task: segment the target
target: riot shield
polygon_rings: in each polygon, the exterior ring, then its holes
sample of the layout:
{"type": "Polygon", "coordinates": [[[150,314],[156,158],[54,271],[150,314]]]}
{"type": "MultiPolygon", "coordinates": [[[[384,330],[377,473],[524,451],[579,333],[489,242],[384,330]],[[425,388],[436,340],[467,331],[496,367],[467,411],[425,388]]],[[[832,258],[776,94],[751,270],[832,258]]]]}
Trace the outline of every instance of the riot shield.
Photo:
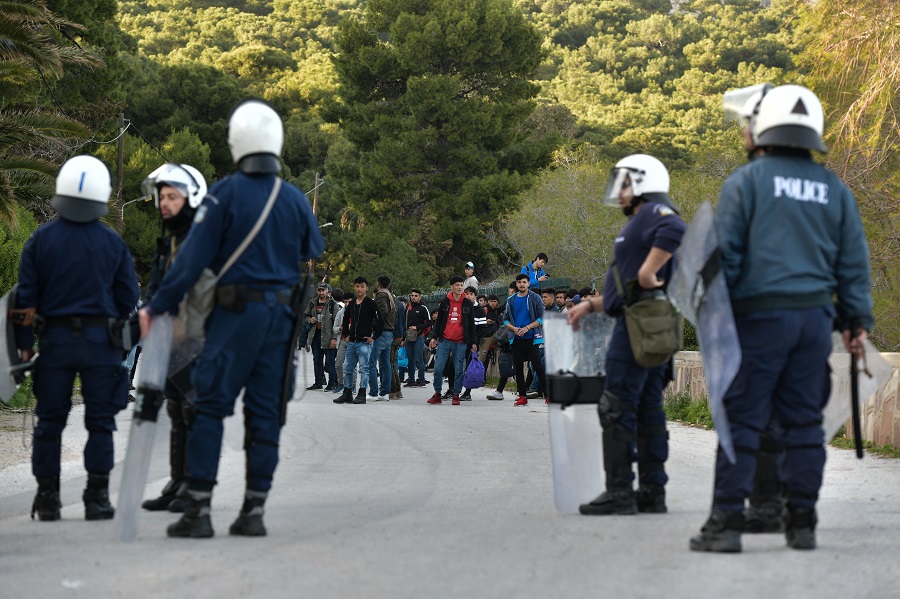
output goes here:
{"type": "Polygon", "coordinates": [[[549,396],[549,420],[555,503],[558,512],[577,514],[579,506],[597,496],[604,489],[602,434],[597,411],[597,404],[604,387],[606,350],[616,321],[603,313],[593,313],[582,318],[579,331],[574,331],[563,315],[545,314],[544,324],[546,368],[549,396]]]}
{"type": "Polygon", "coordinates": [[[21,362],[16,344],[14,323],[10,318],[10,310],[15,308],[16,285],[0,299],[0,342],[3,346],[0,350],[0,402],[7,405],[24,379],[26,371],[33,367],[34,359],[26,363],[21,362]]]}
{"type": "Polygon", "coordinates": [[[711,412],[721,448],[730,462],[734,463],[736,459],[727,416],[723,402],[724,396],[739,370],[741,359],[741,351],[726,283],[719,261],[719,244],[715,229],[713,211],[710,202],[704,202],[697,212],[682,240],[680,264],[670,283],[669,290],[671,296],[687,319],[695,326],[702,356],[711,412]]]}
{"type": "MultiPolygon", "coordinates": [[[[823,412],[822,428],[825,434],[825,442],[828,443],[852,415],[849,364],[849,356],[839,333],[833,333],[833,350],[829,360],[831,371],[831,393],[823,412]]],[[[860,365],[858,378],[859,394],[863,408],[868,399],[883,387],[892,376],[892,367],[869,341],[865,343],[865,369],[860,365]]],[[[876,410],[880,409],[881,405],[876,405],[876,410]]]]}
{"type": "Polygon", "coordinates": [[[150,331],[144,341],[132,423],[128,446],[124,463],[117,509],[114,522],[114,539],[121,541],[132,541],[137,535],[140,506],[146,484],[155,436],[157,418],[162,402],[168,372],[173,332],[172,318],[166,315],[154,317],[150,331]]]}

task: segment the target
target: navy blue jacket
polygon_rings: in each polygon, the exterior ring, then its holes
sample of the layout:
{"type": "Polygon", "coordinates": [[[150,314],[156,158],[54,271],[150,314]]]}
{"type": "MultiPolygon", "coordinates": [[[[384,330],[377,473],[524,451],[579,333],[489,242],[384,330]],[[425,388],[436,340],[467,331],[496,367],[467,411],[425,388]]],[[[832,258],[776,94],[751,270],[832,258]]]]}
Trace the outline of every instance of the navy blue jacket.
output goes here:
{"type": "Polygon", "coordinates": [[[787,309],[831,306],[837,295],[839,315],[844,322],[854,319],[869,330],[873,324],[870,273],[866,240],[855,198],[838,176],[806,155],[776,153],[765,155],[737,169],[723,185],[716,211],[716,225],[721,247],[723,268],[736,314],[765,309],[787,309]]]}
{"type": "MultiPolygon", "coordinates": [[[[199,208],[189,233],[151,302],[150,308],[153,313],[177,313],[177,305],[207,266],[217,273],[253,227],[263,209],[275,182],[274,175],[248,175],[239,172],[216,183],[199,208]]],[[[264,225],[247,249],[219,281],[219,285],[243,284],[253,288],[283,289],[292,287],[300,281],[300,263],[320,255],[324,248],[324,241],[305,195],[293,185],[285,182],[264,225]]]]}
{"type": "MultiPolygon", "coordinates": [[[[25,244],[21,257],[16,308],[35,307],[38,314],[45,317],[81,316],[119,318],[126,319],[137,303],[139,296],[137,277],[131,256],[125,243],[119,235],[97,219],[83,224],[59,218],[39,227],[25,244]]],[[[17,344],[19,348],[30,348],[33,344],[30,328],[17,327],[17,344]]]]}
{"type": "MultiPolygon", "coordinates": [[[[680,245],[686,226],[682,219],[667,205],[653,202],[644,202],[636,214],[630,218],[616,238],[613,250],[614,258],[623,286],[628,280],[637,279],[638,271],[654,246],[674,255],[656,275],[667,285],[677,266],[675,253],[680,245]]],[[[620,316],[624,308],[624,303],[617,290],[612,267],[606,273],[603,292],[604,310],[612,316],[620,316]]]]}

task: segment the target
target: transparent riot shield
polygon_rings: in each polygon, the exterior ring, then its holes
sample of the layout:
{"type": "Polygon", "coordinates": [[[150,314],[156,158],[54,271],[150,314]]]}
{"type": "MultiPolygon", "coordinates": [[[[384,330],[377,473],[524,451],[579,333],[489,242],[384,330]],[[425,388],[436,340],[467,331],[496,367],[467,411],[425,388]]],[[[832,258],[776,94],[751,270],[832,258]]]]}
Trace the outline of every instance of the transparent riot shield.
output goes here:
{"type": "Polygon", "coordinates": [[[166,315],[154,317],[152,326],[144,342],[132,422],[127,451],[123,466],[123,472],[114,523],[114,538],[119,541],[133,541],[137,535],[141,503],[146,484],[155,436],[158,412],[161,406],[168,373],[173,331],[172,317],[166,315]]]}
{"type": "Polygon", "coordinates": [[[604,389],[606,350],[616,321],[603,313],[593,313],[582,318],[578,332],[568,324],[564,315],[546,314],[544,320],[545,354],[549,401],[549,420],[555,503],[558,512],[576,514],[580,504],[588,502],[604,489],[602,434],[596,405],[604,389]]]}
{"type": "MultiPolygon", "coordinates": [[[[839,333],[833,333],[833,351],[829,359],[831,370],[831,393],[823,412],[822,428],[825,434],[825,443],[829,442],[852,415],[850,380],[850,357],[839,333]]],[[[863,409],[870,398],[888,382],[892,375],[892,367],[869,341],[865,343],[865,365],[860,360],[858,380],[860,404],[863,409]]],[[[882,406],[876,404],[876,410],[882,406]]]]}
{"type": "Polygon", "coordinates": [[[704,202],[691,222],[680,246],[680,264],[670,283],[669,289],[671,296],[687,319],[695,326],[702,356],[711,412],[721,448],[730,462],[734,463],[736,459],[727,416],[723,402],[724,396],[737,373],[741,363],[741,352],[726,282],[718,259],[719,246],[714,224],[713,211],[710,202],[704,202]]]}

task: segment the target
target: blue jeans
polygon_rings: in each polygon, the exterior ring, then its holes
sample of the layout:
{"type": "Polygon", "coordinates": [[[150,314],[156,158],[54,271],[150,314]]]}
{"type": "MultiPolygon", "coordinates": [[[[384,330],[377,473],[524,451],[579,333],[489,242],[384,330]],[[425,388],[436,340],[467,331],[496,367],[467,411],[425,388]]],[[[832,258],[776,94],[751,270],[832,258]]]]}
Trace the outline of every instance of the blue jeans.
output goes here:
{"type": "Polygon", "coordinates": [[[444,367],[445,369],[448,359],[452,357],[454,370],[454,379],[451,390],[457,395],[461,392],[463,375],[464,376],[467,347],[464,343],[452,342],[445,339],[440,339],[437,346],[434,367],[434,375],[433,386],[436,393],[441,394],[444,367]]]}
{"type": "Polygon", "coordinates": [[[344,365],[344,389],[351,389],[347,384],[352,384],[355,379],[357,364],[359,365],[360,377],[360,388],[364,388],[365,381],[368,379],[369,367],[369,360],[371,349],[370,343],[363,341],[361,342],[350,342],[347,347],[344,365]]]}
{"type": "Polygon", "coordinates": [[[418,336],[415,342],[406,342],[407,351],[409,362],[410,382],[416,381],[421,383],[425,382],[424,341],[424,336],[418,336]],[[417,370],[419,374],[418,380],[416,377],[417,370]]]}
{"type": "Polygon", "coordinates": [[[379,372],[380,370],[381,395],[386,395],[390,394],[392,369],[390,359],[390,352],[393,339],[393,330],[385,330],[374,340],[369,358],[368,378],[369,390],[370,395],[374,396],[379,395],[379,372]]]}

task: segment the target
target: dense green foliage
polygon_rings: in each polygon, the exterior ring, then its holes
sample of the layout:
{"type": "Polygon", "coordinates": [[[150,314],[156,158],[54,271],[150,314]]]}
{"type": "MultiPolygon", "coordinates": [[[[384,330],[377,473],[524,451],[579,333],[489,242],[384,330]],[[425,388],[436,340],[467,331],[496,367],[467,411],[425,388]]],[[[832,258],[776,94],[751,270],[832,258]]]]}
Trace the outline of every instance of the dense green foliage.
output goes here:
{"type": "MultiPolygon", "coordinates": [[[[894,297],[897,289],[895,206],[900,184],[897,165],[898,9],[891,0],[864,0],[850,4],[836,0],[684,0],[673,4],[665,0],[242,0],[33,0],[0,4],[0,213],[14,220],[18,203],[30,206],[40,222],[52,215],[40,203],[50,195],[53,169],[71,153],[98,153],[114,171],[117,145],[93,143],[116,138],[120,111],[126,116],[123,202],[137,199],[142,178],[166,159],[192,163],[212,182],[233,169],[225,140],[228,115],[238,99],[263,96],[285,117],[284,173],[289,180],[310,191],[317,173],[324,178],[316,201],[328,248],[317,264],[318,274],[345,288],[354,275],[391,274],[400,290],[438,285],[472,258],[482,281],[517,270],[526,258],[542,250],[551,256],[549,271],[585,284],[602,282],[613,237],[624,217],[598,202],[610,165],[636,151],[657,155],[671,169],[673,198],[688,220],[702,200],[715,200],[723,178],[744,160],[738,128],[722,119],[721,96],[727,89],[765,81],[806,83],[822,96],[828,116],[829,164],[845,177],[858,195],[872,246],[879,344],[888,348],[900,344],[894,297]]],[[[152,203],[137,202],[111,211],[108,223],[123,231],[143,276],[146,272],[160,224],[152,203]]]]}

